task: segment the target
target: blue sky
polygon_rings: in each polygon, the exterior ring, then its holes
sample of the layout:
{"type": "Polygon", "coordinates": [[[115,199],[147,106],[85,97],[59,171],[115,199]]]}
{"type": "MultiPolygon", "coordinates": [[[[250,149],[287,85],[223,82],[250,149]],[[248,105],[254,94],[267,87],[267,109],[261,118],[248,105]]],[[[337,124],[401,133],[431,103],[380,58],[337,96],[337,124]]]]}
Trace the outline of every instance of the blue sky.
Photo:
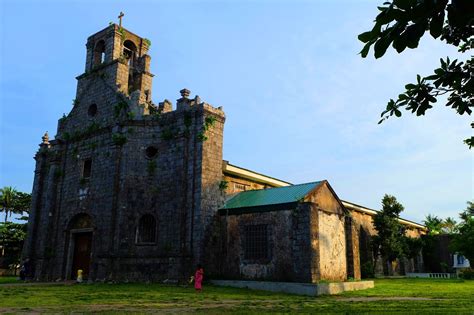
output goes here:
{"type": "Polygon", "coordinates": [[[117,19],[118,12],[125,11],[124,26],[131,31],[151,40],[152,73],[156,74],[153,85],[153,99],[156,104],[166,98],[175,101],[184,86],[214,106],[223,106],[227,116],[224,138],[224,158],[234,164],[295,183],[328,179],[340,198],[380,210],[380,201],[385,193],[393,194],[405,207],[403,217],[420,222],[429,212],[442,217],[456,216],[473,196],[473,155],[461,141],[472,133],[469,116],[462,117],[440,104],[423,117],[415,117],[408,113],[379,125],[377,121],[388,100],[397,96],[408,82],[414,81],[417,73],[428,76],[442,57],[458,55],[455,49],[425,36],[417,49],[398,54],[390,50],[382,59],[362,59],[358,54],[363,45],[356,39],[358,34],[371,28],[380,1],[101,1],[34,1],[2,0],[0,4],[0,186],[11,185],[22,191],[31,191],[34,167],[33,158],[44,131],[54,136],[58,119],[70,110],[76,87],[75,77],[84,71],[86,38],[117,19]]]}

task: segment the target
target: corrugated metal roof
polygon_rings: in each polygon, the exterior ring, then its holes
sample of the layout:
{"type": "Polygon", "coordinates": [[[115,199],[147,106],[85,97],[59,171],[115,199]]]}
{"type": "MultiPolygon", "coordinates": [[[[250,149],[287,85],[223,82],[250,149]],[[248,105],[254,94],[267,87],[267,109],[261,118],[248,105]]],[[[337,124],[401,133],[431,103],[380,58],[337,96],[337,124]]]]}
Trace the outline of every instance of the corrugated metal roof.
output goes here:
{"type": "Polygon", "coordinates": [[[311,191],[323,182],[318,180],[318,182],[314,182],[289,186],[283,187],[271,188],[259,190],[252,190],[239,193],[227,201],[221,209],[230,209],[256,207],[296,202],[303,198],[311,191]]]}

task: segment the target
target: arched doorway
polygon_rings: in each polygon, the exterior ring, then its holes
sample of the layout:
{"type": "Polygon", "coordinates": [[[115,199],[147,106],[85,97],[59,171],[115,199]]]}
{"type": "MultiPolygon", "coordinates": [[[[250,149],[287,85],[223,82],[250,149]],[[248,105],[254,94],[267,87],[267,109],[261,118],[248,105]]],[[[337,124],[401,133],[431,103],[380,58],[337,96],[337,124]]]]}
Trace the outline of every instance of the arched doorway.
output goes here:
{"type": "Polygon", "coordinates": [[[68,225],[69,235],[69,258],[68,269],[69,279],[77,279],[78,270],[82,270],[83,279],[88,279],[90,271],[92,248],[93,230],[92,219],[88,214],[82,213],[73,217],[68,225]]]}

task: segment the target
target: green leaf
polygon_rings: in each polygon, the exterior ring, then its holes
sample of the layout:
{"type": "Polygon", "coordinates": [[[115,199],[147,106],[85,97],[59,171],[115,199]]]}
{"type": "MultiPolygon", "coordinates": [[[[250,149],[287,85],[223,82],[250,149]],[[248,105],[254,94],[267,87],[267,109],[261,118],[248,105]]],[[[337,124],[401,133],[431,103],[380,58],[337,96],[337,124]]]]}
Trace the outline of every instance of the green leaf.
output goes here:
{"type": "Polygon", "coordinates": [[[403,33],[395,37],[395,38],[392,45],[396,50],[399,53],[403,52],[406,48],[407,47],[407,43],[406,34],[403,33]]]}
{"type": "Polygon", "coordinates": [[[372,32],[373,31],[369,31],[362,33],[358,35],[358,38],[361,42],[366,43],[373,39],[375,37],[372,32]]]}
{"type": "Polygon", "coordinates": [[[405,34],[407,43],[407,47],[412,48],[412,49],[417,47],[420,39],[423,35],[425,31],[426,25],[425,23],[416,23],[418,24],[413,24],[408,26],[403,34],[405,34]]]}
{"type": "Polygon", "coordinates": [[[435,74],[436,75],[433,75],[425,77],[426,80],[435,80],[439,78],[439,76],[435,74]]]}
{"type": "Polygon", "coordinates": [[[375,23],[375,24],[371,31],[374,36],[378,36],[380,34],[381,30],[382,24],[378,23],[375,23]]]}
{"type": "Polygon", "coordinates": [[[394,10],[393,5],[391,5],[377,15],[376,20],[377,23],[383,24],[387,24],[395,20],[397,13],[395,9],[394,10]]]}
{"type": "Polygon", "coordinates": [[[400,111],[397,109],[395,109],[395,114],[397,117],[401,117],[402,115],[401,111],[400,111]]]}
{"type": "Polygon", "coordinates": [[[406,10],[410,9],[414,2],[413,0],[394,0],[393,3],[398,7],[402,9],[406,10]]]}
{"type": "Polygon", "coordinates": [[[368,42],[370,43],[365,44],[363,48],[360,52],[362,58],[366,58],[366,57],[368,54],[370,47],[372,44],[372,42],[368,42]]]}
{"type": "Polygon", "coordinates": [[[377,59],[383,56],[385,53],[391,42],[392,41],[388,38],[386,37],[382,37],[375,43],[374,48],[374,55],[377,59]]]}
{"type": "Polygon", "coordinates": [[[444,19],[444,11],[441,11],[440,13],[432,18],[430,22],[430,34],[431,34],[433,38],[437,38],[441,35],[443,27],[444,19]]]}
{"type": "Polygon", "coordinates": [[[434,70],[434,73],[438,76],[439,76],[443,75],[446,71],[441,68],[438,68],[434,70]]]}

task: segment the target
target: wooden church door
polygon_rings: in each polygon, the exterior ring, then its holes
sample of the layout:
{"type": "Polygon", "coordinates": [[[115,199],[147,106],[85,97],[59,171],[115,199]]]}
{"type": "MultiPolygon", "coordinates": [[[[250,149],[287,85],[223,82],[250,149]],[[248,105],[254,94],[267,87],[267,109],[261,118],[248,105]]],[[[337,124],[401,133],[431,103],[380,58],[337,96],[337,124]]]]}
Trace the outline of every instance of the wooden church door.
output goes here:
{"type": "Polygon", "coordinates": [[[71,276],[72,280],[77,278],[77,270],[83,270],[83,278],[86,279],[88,278],[91,259],[92,234],[92,232],[87,232],[85,233],[74,233],[74,249],[72,269],[71,272],[72,272],[71,276]]]}

